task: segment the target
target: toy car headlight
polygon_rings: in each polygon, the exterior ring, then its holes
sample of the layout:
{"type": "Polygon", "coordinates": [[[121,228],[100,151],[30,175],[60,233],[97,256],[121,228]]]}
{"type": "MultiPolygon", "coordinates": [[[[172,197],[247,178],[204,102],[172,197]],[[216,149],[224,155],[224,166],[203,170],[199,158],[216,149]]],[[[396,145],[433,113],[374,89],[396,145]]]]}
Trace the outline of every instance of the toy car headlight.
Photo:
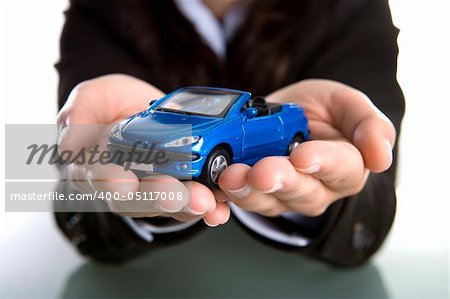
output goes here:
{"type": "Polygon", "coordinates": [[[111,137],[112,135],[115,139],[122,140],[123,140],[122,133],[121,135],[122,128],[121,123],[117,123],[119,124],[114,125],[112,129],[111,130],[111,137]]]}
{"type": "Polygon", "coordinates": [[[182,137],[178,139],[168,142],[163,145],[166,147],[179,147],[188,145],[192,144],[196,142],[200,139],[200,136],[185,136],[187,137],[182,137]]]}

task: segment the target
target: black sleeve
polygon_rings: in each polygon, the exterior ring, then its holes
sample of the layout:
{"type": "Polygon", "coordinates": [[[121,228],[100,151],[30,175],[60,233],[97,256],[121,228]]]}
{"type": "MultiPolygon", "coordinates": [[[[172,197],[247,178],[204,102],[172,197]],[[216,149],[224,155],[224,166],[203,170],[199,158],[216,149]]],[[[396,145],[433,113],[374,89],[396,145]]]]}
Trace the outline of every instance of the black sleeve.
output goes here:
{"type": "MultiPolygon", "coordinates": [[[[81,0],[71,2],[70,8],[66,12],[66,18],[60,41],[60,59],[56,66],[59,76],[58,104],[60,109],[63,106],[71,90],[80,82],[106,74],[117,73],[122,73],[134,76],[145,80],[147,65],[137,57],[132,48],[127,46],[126,42],[117,32],[109,27],[115,22],[108,22],[105,18],[114,18],[114,13],[115,6],[107,1],[91,1],[81,0]],[[108,9],[108,13],[101,12],[108,9]]],[[[179,240],[204,227],[200,221],[186,229],[166,234],[154,235],[153,243],[146,241],[138,236],[124,220],[124,218],[109,212],[55,212],[56,221],[58,226],[80,253],[105,262],[120,262],[142,254],[152,248],[168,244],[179,240]]],[[[70,202],[56,203],[55,211],[71,211],[70,202]],[[62,207],[57,205],[67,205],[62,207]]],[[[77,193],[74,189],[69,187],[67,183],[60,183],[57,191],[67,193],[77,193]]],[[[65,169],[61,169],[61,178],[66,179],[65,169]]],[[[154,219],[166,225],[167,220],[162,219],[154,219]]]]}
{"type": "MultiPolygon", "coordinates": [[[[404,110],[404,98],[396,79],[397,58],[398,52],[397,41],[398,29],[393,25],[387,0],[343,0],[333,2],[329,9],[327,40],[317,58],[306,71],[306,78],[322,78],[335,80],[349,85],[366,93],[378,108],[390,118],[399,134],[404,110]]],[[[386,238],[394,219],[396,204],[395,186],[394,182],[395,178],[398,144],[394,154],[394,163],[389,170],[381,174],[371,174],[362,192],[354,196],[339,201],[330,206],[328,220],[321,233],[306,250],[307,254],[334,264],[344,266],[354,266],[367,261],[377,250],[386,238]]]]}
{"type": "Polygon", "coordinates": [[[71,90],[80,82],[107,74],[120,73],[127,74],[144,80],[148,79],[149,70],[151,70],[148,60],[143,59],[135,49],[135,45],[126,37],[127,29],[120,21],[120,15],[117,11],[121,9],[114,1],[84,0],[71,0],[69,9],[65,13],[65,22],[60,39],[60,58],[55,66],[59,75],[58,101],[59,109],[63,106],[71,90]]]}

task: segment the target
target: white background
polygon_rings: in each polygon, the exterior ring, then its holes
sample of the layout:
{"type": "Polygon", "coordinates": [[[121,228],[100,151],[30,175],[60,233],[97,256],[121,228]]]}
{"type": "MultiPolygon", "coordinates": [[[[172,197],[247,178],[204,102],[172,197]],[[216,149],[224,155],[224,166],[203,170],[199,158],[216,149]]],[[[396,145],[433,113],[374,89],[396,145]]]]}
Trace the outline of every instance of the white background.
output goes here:
{"type": "MultiPolygon", "coordinates": [[[[397,278],[398,275],[407,275],[400,270],[388,267],[398,256],[409,257],[413,264],[414,259],[427,253],[436,257],[445,257],[439,263],[447,262],[449,234],[447,219],[449,215],[448,202],[450,198],[448,173],[450,164],[449,129],[450,96],[449,91],[450,78],[449,49],[450,26],[449,1],[408,1],[392,0],[391,5],[394,22],[401,30],[399,41],[400,50],[398,78],[406,97],[407,108],[402,130],[400,170],[398,182],[398,212],[394,228],[380,254],[376,257],[375,262],[380,268],[390,293],[394,296],[408,294],[397,278]]],[[[4,123],[53,123],[56,115],[56,96],[57,76],[53,66],[58,56],[58,39],[63,20],[62,10],[68,5],[65,1],[0,1],[0,114],[2,125],[0,129],[0,140],[4,140],[4,123]]],[[[33,231],[41,229],[53,230],[50,214],[28,213],[5,214],[2,207],[0,211],[0,240],[1,260],[15,247],[5,246],[16,241],[18,245],[33,239],[33,231]],[[39,222],[42,227],[31,227],[39,222]]],[[[4,182],[4,147],[0,146],[2,169],[0,177],[4,182]]],[[[0,184],[0,194],[3,199],[4,185],[0,184]]],[[[26,265],[17,266],[25,271],[26,265]]]]}

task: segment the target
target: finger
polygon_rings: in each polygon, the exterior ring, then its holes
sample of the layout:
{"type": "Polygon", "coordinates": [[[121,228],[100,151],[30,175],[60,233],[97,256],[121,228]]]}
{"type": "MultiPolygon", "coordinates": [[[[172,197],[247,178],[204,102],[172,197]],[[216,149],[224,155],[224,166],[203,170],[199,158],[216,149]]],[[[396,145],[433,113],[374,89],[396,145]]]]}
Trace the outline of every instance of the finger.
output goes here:
{"type": "Polygon", "coordinates": [[[190,199],[190,193],[186,187],[181,182],[174,178],[166,175],[155,174],[141,179],[138,189],[131,200],[126,199],[122,200],[115,200],[110,202],[112,210],[123,215],[128,215],[132,217],[153,217],[165,214],[166,213],[176,213],[181,211],[188,203],[190,199]],[[181,197],[177,195],[181,193],[181,197]]]}
{"type": "Polygon", "coordinates": [[[269,216],[278,215],[285,211],[293,211],[301,213],[308,216],[317,216],[323,213],[332,201],[338,198],[335,192],[329,189],[318,179],[308,174],[302,173],[295,169],[294,166],[287,157],[267,157],[258,162],[251,170],[248,181],[253,188],[265,190],[263,194],[272,196],[276,198],[279,204],[263,214],[269,216]]]}
{"type": "Polygon", "coordinates": [[[360,191],[364,185],[367,172],[365,168],[363,159],[358,149],[348,142],[344,141],[311,141],[299,145],[291,154],[289,158],[294,167],[301,173],[312,176],[321,181],[329,188],[337,192],[342,196],[347,195],[354,194],[360,191]]]}
{"type": "Polygon", "coordinates": [[[394,145],[396,136],[395,129],[392,123],[370,100],[366,95],[359,91],[344,85],[338,85],[329,103],[332,113],[333,118],[337,124],[337,126],[343,130],[344,134],[362,153],[366,167],[373,172],[381,172],[389,168],[392,162],[392,149],[394,145]]]}
{"type": "MultiPolygon", "coordinates": [[[[249,165],[238,163],[231,165],[224,170],[219,177],[218,183],[222,190],[238,190],[243,188],[246,186],[248,174],[251,168],[249,165]]],[[[242,190],[244,194],[248,190],[242,190]]]]}
{"type": "Polygon", "coordinates": [[[230,216],[230,209],[227,203],[223,202],[218,202],[214,211],[210,212],[209,212],[203,217],[204,221],[208,226],[213,227],[224,224],[229,220],[230,216]]]}
{"type": "MultiPolygon", "coordinates": [[[[123,214],[133,217],[156,217],[154,216],[170,217],[176,220],[184,222],[188,222],[196,220],[208,213],[212,213],[212,217],[216,217],[220,221],[224,223],[226,222],[226,214],[222,215],[224,213],[220,211],[218,215],[214,216],[216,212],[216,204],[214,196],[209,188],[197,182],[187,181],[189,182],[182,182],[190,194],[189,198],[190,198],[189,202],[178,211],[174,211],[173,207],[167,209],[167,207],[158,205],[154,206],[150,206],[153,210],[148,212],[149,206],[145,207],[146,212],[120,212],[123,214]]],[[[166,178],[158,182],[164,182],[164,184],[171,183],[173,178],[166,178]]],[[[148,182],[157,178],[146,177],[146,181],[148,182]]],[[[170,192],[173,192],[177,189],[173,188],[170,192]]],[[[179,207],[175,209],[178,210],[179,207]]]]}
{"type": "Polygon", "coordinates": [[[169,217],[181,222],[191,222],[197,220],[201,218],[201,216],[195,215],[191,214],[193,213],[185,212],[182,212],[178,213],[167,213],[160,215],[164,217],[169,217]]]}
{"type": "Polygon", "coordinates": [[[315,178],[297,171],[287,157],[267,157],[255,164],[248,176],[248,181],[252,188],[256,189],[266,194],[274,194],[277,199],[284,201],[301,200],[320,186],[320,182],[315,178]]]}
{"type": "MultiPolygon", "coordinates": [[[[89,170],[88,175],[91,179],[93,187],[110,192],[109,190],[117,190],[118,186],[114,185],[118,181],[119,185],[122,190],[127,188],[125,197],[121,197],[117,200],[108,201],[112,211],[125,216],[134,217],[153,217],[163,215],[169,209],[177,209],[177,207],[170,206],[167,210],[164,205],[160,205],[161,197],[161,193],[166,192],[164,189],[165,184],[173,181],[171,177],[160,176],[156,175],[152,177],[146,177],[140,181],[136,178],[132,172],[123,170],[119,173],[120,166],[112,164],[107,168],[96,166],[89,170]],[[116,176],[111,179],[99,179],[100,176],[106,177],[113,171],[113,167],[116,168],[116,176]],[[123,179],[128,177],[128,180],[123,179]]],[[[178,204],[183,205],[183,203],[178,204]]]]}
{"type": "Polygon", "coordinates": [[[62,114],[68,114],[63,122],[58,125],[59,130],[58,135],[58,152],[62,159],[72,161],[73,158],[83,151],[86,151],[100,144],[101,135],[106,125],[95,124],[93,119],[89,119],[87,115],[81,120],[75,120],[77,117],[77,113],[72,111],[66,111],[62,114]]]}
{"type": "Polygon", "coordinates": [[[150,200],[146,203],[143,201],[139,201],[138,203],[142,209],[150,212],[155,211],[160,211],[168,213],[176,213],[182,211],[182,209],[188,206],[191,200],[191,191],[181,182],[175,178],[167,175],[159,174],[154,174],[149,176],[145,177],[140,180],[140,185],[139,192],[150,200]]]}
{"type": "Polygon", "coordinates": [[[212,223],[216,223],[221,224],[226,222],[225,215],[223,215],[222,208],[219,208],[220,212],[216,212],[217,206],[214,195],[211,190],[202,184],[197,182],[189,181],[184,183],[191,192],[191,200],[188,206],[183,209],[181,213],[169,214],[165,214],[165,216],[169,216],[177,220],[185,222],[194,220],[208,213],[212,219],[212,223]]]}
{"type": "Polygon", "coordinates": [[[118,165],[114,164],[109,164],[103,165],[98,163],[87,169],[85,177],[88,182],[94,190],[105,192],[119,193],[121,197],[126,198],[129,194],[133,194],[139,190],[139,181],[135,174],[131,170],[126,170],[122,167],[118,165]]]}
{"type": "Polygon", "coordinates": [[[391,165],[393,161],[393,148],[395,140],[395,130],[392,124],[382,118],[376,117],[368,118],[363,121],[356,127],[353,138],[353,142],[355,145],[361,152],[364,158],[364,162],[367,168],[373,172],[378,173],[387,170],[391,165]]]}
{"type": "Polygon", "coordinates": [[[195,215],[204,215],[205,213],[214,211],[216,208],[216,204],[215,197],[213,193],[209,188],[204,185],[197,182],[191,181],[187,181],[189,182],[184,182],[185,186],[190,190],[191,194],[191,199],[187,208],[187,212],[191,213],[195,215]]]}
{"type": "Polygon", "coordinates": [[[336,199],[336,193],[327,188],[317,179],[312,176],[297,171],[287,157],[267,157],[255,164],[248,176],[248,180],[253,189],[259,189],[262,195],[272,197],[276,199],[277,204],[266,211],[257,211],[262,214],[269,216],[274,216],[286,211],[293,211],[301,213],[308,216],[317,216],[322,214],[333,200],[331,199],[336,199]]]}
{"type": "Polygon", "coordinates": [[[65,104],[58,114],[57,119],[57,123],[59,131],[58,145],[60,151],[72,151],[76,153],[80,152],[84,148],[91,148],[96,144],[101,132],[100,125],[111,123],[107,120],[111,119],[115,111],[111,109],[104,109],[106,99],[102,95],[101,82],[104,80],[94,79],[80,83],[71,91],[65,104]]]}
{"type": "MultiPolygon", "coordinates": [[[[152,193],[156,195],[159,194],[159,197],[155,199],[157,206],[156,208],[166,213],[166,216],[170,216],[176,219],[193,219],[203,215],[216,209],[216,202],[213,194],[211,190],[202,184],[190,181],[185,182],[181,182],[174,178],[168,176],[158,175],[154,175],[145,178],[145,184],[147,184],[147,188],[155,187],[150,184],[156,183],[158,184],[157,189],[153,189],[152,193]],[[174,194],[176,201],[168,199],[169,194],[174,194]],[[182,194],[183,198],[178,201],[178,194],[182,194]],[[195,217],[187,217],[190,215],[195,217]]],[[[141,180],[141,186],[143,183],[141,180]]]]}
{"type": "MultiPolygon", "coordinates": [[[[219,178],[219,185],[224,192],[228,195],[229,199],[238,206],[246,210],[269,216],[277,215],[286,209],[285,208],[276,197],[270,194],[270,190],[266,190],[266,185],[270,185],[269,188],[273,188],[271,183],[263,182],[264,186],[256,184],[256,188],[259,188],[259,190],[252,186],[248,177],[250,173],[254,171],[254,169],[249,166],[244,164],[233,164],[226,169],[219,178]]],[[[261,176],[265,179],[265,175],[261,176]]]]}
{"type": "Polygon", "coordinates": [[[221,190],[215,190],[213,191],[216,201],[219,202],[224,202],[228,201],[228,195],[224,192],[221,190]]]}
{"type": "Polygon", "coordinates": [[[249,177],[250,184],[256,188],[267,190],[277,199],[279,204],[269,212],[273,215],[278,215],[285,211],[293,211],[301,213],[308,216],[316,216],[323,213],[334,198],[336,198],[335,193],[329,190],[317,179],[309,175],[297,171],[287,157],[269,157],[260,161],[253,167],[249,177]]]}

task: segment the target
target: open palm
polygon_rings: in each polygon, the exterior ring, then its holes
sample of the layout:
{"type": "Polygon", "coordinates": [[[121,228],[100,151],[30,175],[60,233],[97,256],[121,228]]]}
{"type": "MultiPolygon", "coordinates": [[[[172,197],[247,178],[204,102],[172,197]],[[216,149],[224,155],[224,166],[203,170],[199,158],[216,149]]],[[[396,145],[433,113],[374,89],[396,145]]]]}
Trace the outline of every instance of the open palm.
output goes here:
{"type": "Polygon", "coordinates": [[[312,140],[301,144],[287,157],[268,157],[261,160],[252,167],[242,164],[235,164],[226,169],[219,180],[220,187],[229,199],[242,208],[269,216],[274,216],[287,211],[295,211],[311,216],[321,215],[330,204],[339,199],[359,192],[364,186],[369,172],[382,172],[392,164],[392,149],[395,139],[395,130],[392,124],[372,103],[363,93],[343,84],[327,80],[307,80],[286,87],[269,95],[267,99],[273,102],[293,102],[303,107],[310,124],[312,140]]]}

